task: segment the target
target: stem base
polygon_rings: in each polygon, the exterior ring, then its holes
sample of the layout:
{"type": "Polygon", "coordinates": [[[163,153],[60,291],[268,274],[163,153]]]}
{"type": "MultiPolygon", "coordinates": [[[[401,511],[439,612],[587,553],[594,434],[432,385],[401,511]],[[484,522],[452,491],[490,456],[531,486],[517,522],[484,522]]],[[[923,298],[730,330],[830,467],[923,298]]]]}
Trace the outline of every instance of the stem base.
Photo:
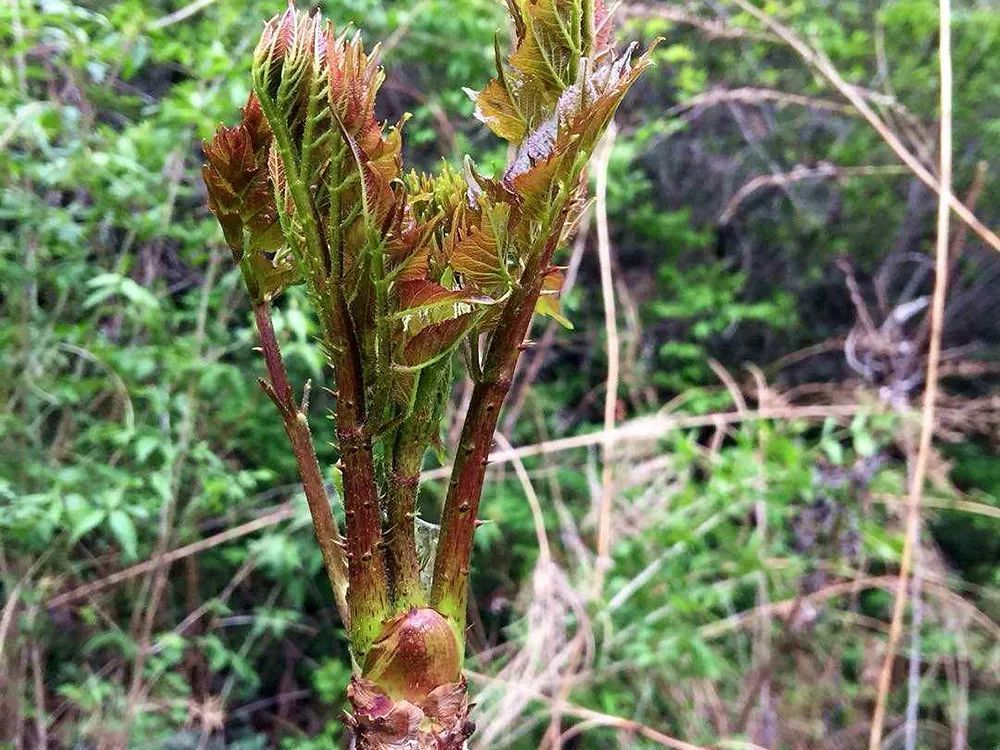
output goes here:
{"type": "Polygon", "coordinates": [[[469,718],[469,704],[466,680],[443,684],[431,691],[418,705],[402,699],[395,700],[381,692],[375,684],[361,677],[353,677],[348,690],[348,696],[354,712],[344,716],[344,723],[355,733],[356,750],[464,750],[467,740],[475,730],[469,718]]]}

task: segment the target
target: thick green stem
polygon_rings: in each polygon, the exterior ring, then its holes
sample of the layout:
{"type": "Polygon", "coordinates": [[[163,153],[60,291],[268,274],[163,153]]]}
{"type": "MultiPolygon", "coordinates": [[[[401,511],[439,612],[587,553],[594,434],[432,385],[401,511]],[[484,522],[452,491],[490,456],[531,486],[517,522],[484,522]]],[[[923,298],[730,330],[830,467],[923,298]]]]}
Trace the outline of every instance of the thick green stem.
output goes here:
{"type": "Polygon", "coordinates": [[[426,605],[426,596],[420,581],[420,564],[416,550],[415,529],[416,502],[423,459],[433,431],[437,429],[437,411],[438,393],[442,379],[447,376],[447,368],[429,368],[414,374],[417,379],[413,409],[395,435],[389,486],[387,550],[394,586],[394,605],[397,611],[426,605]]]}
{"type": "Polygon", "coordinates": [[[416,501],[420,477],[420,460],[414,460],[416,451],[397,457],[390,479],[388,511],[387,551],[394,592],[394,610],[401,611],[410,607],[423,606],[426,602],[426,596],[420,584],[420,565],[416,550],[414,529],[416,501]]]}

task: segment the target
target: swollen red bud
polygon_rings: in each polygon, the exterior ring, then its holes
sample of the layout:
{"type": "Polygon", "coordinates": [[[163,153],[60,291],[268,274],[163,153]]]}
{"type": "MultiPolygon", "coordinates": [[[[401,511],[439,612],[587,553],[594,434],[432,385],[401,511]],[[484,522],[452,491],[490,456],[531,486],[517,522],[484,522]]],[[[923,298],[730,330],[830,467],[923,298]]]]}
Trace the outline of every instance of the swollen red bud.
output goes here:
{"type": "Polygon", "coordinates": [[[210,141],[203,146],[207,161],[202,172],[209,199],[209,208],[218,218],[227,241],[237,261],[241,259],[247,249],[271,252],[282,244],[280,229],[272,189],[267,177],[267,154],[272,138],[266,119],[262,115],[257,97],[252,93],[243,109],[243,118],[240,124],[234,127],[221,126],[210,141]]]}
{"type": "Polygon", "coordinates": [[[447,620],[435,610],[427,608],[414,608],[402,613],[385,623],[382,633],[372,646],[364,662],[363,677],[377,686],[379,690],[394,700],[405,700],[420,706],[434,689],[459,680],[461,666],[457,638],[447,620]]]}

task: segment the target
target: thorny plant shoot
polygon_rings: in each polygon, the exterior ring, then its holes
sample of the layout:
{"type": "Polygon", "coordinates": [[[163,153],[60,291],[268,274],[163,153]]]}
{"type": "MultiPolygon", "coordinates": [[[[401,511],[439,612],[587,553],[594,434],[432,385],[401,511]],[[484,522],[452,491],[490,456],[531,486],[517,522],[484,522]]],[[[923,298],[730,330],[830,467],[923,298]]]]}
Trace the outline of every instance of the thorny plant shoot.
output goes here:
{"type": "Polygon", "coordinates": [[[250,94],[238,126],[221,127],[205,148],[207,193],[253,305],[268,378],[260,383],[279,410],[296,458],[324,560],[358,667],[348,691],[355,713],[347,719],[361,748],[461,748],[473,730],[461,668],[471,551],[477,510],[497,420],[535,312],[564,321],[558,304],[563,271],[553,263],[586,205],[586,164],[623,97],[650,61],[612,48],[611,19],[601,0],[506,0],[514,29],[514,48],[506,59],[496,43],[496,77],[473,96],[478,119],[510,146],[511,157],[500,175],[482,175],[468,159],[460,171],[445,166],[436,176],[402,168],[402,122],[389,126],[375,119],[376,98],[384,77],[376,49],[366,51],[358,34],[338,31],[330,21],[292,7],[267,22],[254,54],[250,94]],[[304,285],[319,325],[321,346],[331,369],[336,395],[334,414],[346,524],[343,536],[334,521],[307,420],[308,391],[298,400],[287,377],[270,316],[272,300],[296,283],[304,285]],[[429,587],[423,585],[415,535],[417,490],[425,454],[437,441],[457,351],[474,384],[448,487],[429,587]]]}

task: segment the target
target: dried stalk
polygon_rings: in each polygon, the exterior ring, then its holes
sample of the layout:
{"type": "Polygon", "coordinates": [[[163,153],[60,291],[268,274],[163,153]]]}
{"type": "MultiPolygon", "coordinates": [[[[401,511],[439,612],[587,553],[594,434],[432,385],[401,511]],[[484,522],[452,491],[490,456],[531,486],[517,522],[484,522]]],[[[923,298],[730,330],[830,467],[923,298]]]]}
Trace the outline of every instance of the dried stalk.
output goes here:
{"type": "Polygon", "coordinates": [[[555,700],[530,688],[518,683],[500,680],[483,674],[468,672],[470,678],[488,684],[500,684],[506,690],[525,694],[533,700],[543,702],[559,709],[562,714],[579,718],[591,722],[596,726],[614,727],[640,735],[659,745],[676,750],[707,750],[709,749],[679,740],[638,722],[585,708],[562,700],[555,700]]]}
{"type": "Polygon", "coordinates": [[[184,21],[198,13],[213,4],[217,0],[194,0],[194,1],[150,23],[147,28],[151,31],[159,30],[184,21]]]}
{"type": "Polygon", "coordinates": [[[158,563],[170,564],[190,556],[198,554],[213,548],[291,519],[295,516],[295,510],[290,502],[269,513],[251,521],[225,530],[214,535],[190,544],[165,552],[159,561],[155,558],[145,561],[56,595],[45,602],[48,608],[58,608],[75,601],[85,600],[118,584],[144,574],[154,569],[158,563]]]}
{"type": "Polygon", "coordinates": [[[859,176],[905,175],[908,171],[905,167],[893,166],[872,166],[840,167],[830,164],[822,164],[818,167],[810,168],[799,165],[789,172],[770,175],[762,175],[754,178],[739,188],[727,204],[717,221],[721,226],[731,222],[742,204],[754,193],[766,187],[784,187],[799,181],[830,179],[841,179],[859,176]]]}
{"type": "Polygon", "coordinates": [[[621,11],[624,17],[649,18],[658,18],[700,29],[708,38],[727,39],[748,39],[756,41],[777,41],[777,37],[772,34],[730,25],[723,19],[702,17],[686,8],[663,4],[655,6],[638,3],[628,3],[621,6],[621,11]]]}
{"type": "Polygon", "coordinates": [[[48,726],[48,717],[45,700],[43,665],[43,659],[40,646],[37,642],[33,642],[30,648],[30,656],[33,681],[36,739],[36,749],[45,750],[49,747],[48,726]]]}
{"type": "MultiPolygon", "coordinates": [[[[661,414],[633,419],[614,429],[613,438],[616,442],[627,441],[656,443],[673,430],[736,424],[761,420],[842,418],[864,413],[879,412],[883,407],[879,404],[859,404],[843,404],[773,407],[741,412],[725,412],[700,415],[681,415],[661,414]]],[[[601,445],[606,438],[604,430],[563,438],[549,440],[508,450],[500,450],[489,453],[486,458],[489,465],[507,462],[516,457],[524,458],[601,445]]],[[[423,481],[440,480],[449,476],[453,470],[452,464],[422,472],[423,481]]]]}
{"type": "Polygon", "coordinates": [[[611,521],[614,486],[614,430],[617,416],[620,363],[620,345],[618,333],[614,285],[612,274],[611,247],[607,211],[607,192],[608,170],[616,136],[616,129],[613,122],[595,155],[597,251],[599,261],[607,350],[607,368],[603,422],[601,493],[597,514],[597,556],[595,562],[592,596],[600,598],[606,573],[610,567],[611,521]]]}
{"type": "Polygon", "coordinates": [[[938,195],[940,199],[988,245],[994,249],[1000,251],[1000,237],[981,222],[951,191],[950,180],[942,174],[936,178],[903,143],[899,137],[874,111],[856,87],[848,83],[833,64],[822,52],[811,47],[791,29],[746,0],[729,0],[755,18],[796,52],[805,62],[813,67],[822,75],[851,103],[898,157],[913,173],[917,178],[938,195]]]}
{"type": "Polygon", "coordinates": [[[921,504],[935,427],[935,410],[939,384],[939,372],[949,265],[949,231],[950,209],[955,198],[951,195],[952,163],[952,84],[951,49],[951,15],[950,0],[939,0],[940,115],[940,182],[943,187],[939,193],[935,258],[935,280],[930,312],[931,326],[920,434],[916,457],[910,480],[904,543],[889,636],[887,640],[885,657],[880,674],[869,740],[869,750],[879,750],[882,744],[882,734],[895,654],[900,639],[907,602],[909,579],[914,553],[919,542],[921,519],[921,504]]]}

